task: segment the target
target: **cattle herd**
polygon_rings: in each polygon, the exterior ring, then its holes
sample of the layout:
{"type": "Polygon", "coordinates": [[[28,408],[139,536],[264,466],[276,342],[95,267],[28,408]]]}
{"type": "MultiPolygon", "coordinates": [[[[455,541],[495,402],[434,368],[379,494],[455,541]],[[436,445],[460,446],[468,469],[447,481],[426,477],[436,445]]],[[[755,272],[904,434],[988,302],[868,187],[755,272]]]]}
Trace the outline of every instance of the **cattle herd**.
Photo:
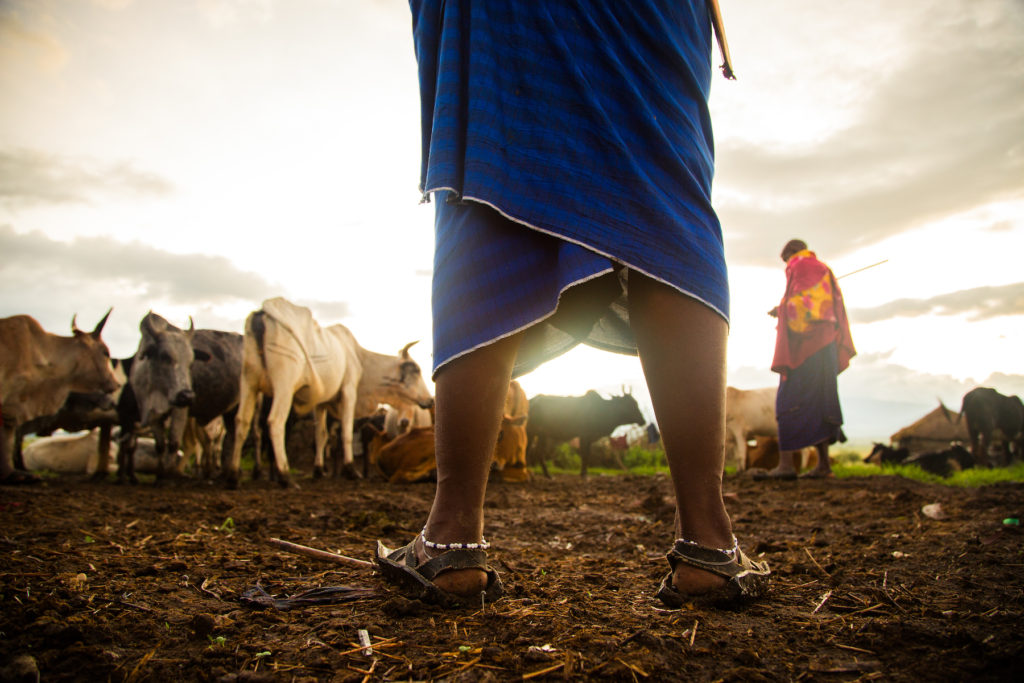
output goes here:
{"type": "MultiPolygon", "coordinates": [[[[268,473],[284,487],[292,484],[286,437],[293,423],[309,415],[313,424],[313,477],[328,475],[327,459],[332,452],[330,474],[336,477],[382,476],[397,483],[430,478],[434,473],[433,400],[418,365],[409,354],[410,342],[395,355],[365,350],[344,325],[320,326],[309,309],[275,297],[247,316],[243,334],[188,326],[183,330],[151,311],[140,321],[138,350],[130,358],[112,359],[101,335],[110,310],[90,333],[79,329],[73,316],[71,337],[48,333],[28,314],[0,319],[0,483],[11,484],[39,481],[33,470],[89,473],[101,480],[116,470],[117,482],[138,483],[137,472],[154,472],[158,478],[192,475],[220,479],[231,489],[240,485],[242,450],[251,448],[254,477],[261,476],[265,450],[271,465],[268,473]],[[362,459],[361,471],[354,464],[358,444],[362,459]],[[23,438],[32,433],[39,436],[22,448],[23,438]],[[75,433],[52,435],[56,429],[75,433]]],[[[506,481],[528,480],[527,453],[544,467],[553,444],[579,438],[583,474],[593,445],[620,425],[645,423],[635,399],[627,393],[607,399],[592,391],[581,397],[537,396],[528,401],[519,383],[510,383],[492,468],[506,481]]]]}
{"type": "MultiPolygon", "coordinates": [[[[328,475],[328,454],[333,452],[331,476],[348,478],[382,476],[395,483],[430,479],[435,471],[432,397],[407,344],[395,355],[365,350],[343,324],[320,327],[309,309],[275,297],[248,316],[243,333],[178,327],[151,311],[140,321],[138,349],[130,358],[112,359],[101,337],[110,310],[89,333],[79,329],[73,316],[71,337],[48,333],[29,315],[0,318],[0,480],[7,484],[37,481],[31,470],[90,473],[103,480],[115,469],[118,482],[137,483],[136,471],[154,472],[158,478],[185,475],[189,467],[197,476],[222,479],[231,489],[240,486],[242,452],[248,443],[252,453],[252,477],[260,477],[265,456],[271,462],[267,472],[283,486],[292,485],[286,436],[297,420],[310,415],[313,425],[313,477],[328,475]],[[44,435],[21,449],[27,434],[44,435]],[[361,470],[355,467],[356,445],[363,461],[361,470]],[[76,433],[49,436],[58,429],[76,433]]],[[[944,476],[967,467],[1004,465],[1024,454],[1024,403],[982,386],[965,394],[959,414],[942,406],[892,436],[890,445],[877,444],[867,460],[878,464],[906,462],[944,476]]],[[[528,400],[519,383],[510,383],[492,468],[504,481],[528,480],[527,461],[539,464],[547,477],[547,460],[556,444],[578,440],[583,475],[593,455],[616,427],[646,422],[630,393],[604,398],[594,391],[574,397],[538,395],[528,400]]],[[[745,390],[728,387],[726,405],[726,463],[740,470],[773,466],[778,454],[774,388],[745,390]]],[[[808,451],[802,465],[811,466],[816,453],[808,451]]],[[[652,424],[640,433],[658,433],[652,424]]]]}

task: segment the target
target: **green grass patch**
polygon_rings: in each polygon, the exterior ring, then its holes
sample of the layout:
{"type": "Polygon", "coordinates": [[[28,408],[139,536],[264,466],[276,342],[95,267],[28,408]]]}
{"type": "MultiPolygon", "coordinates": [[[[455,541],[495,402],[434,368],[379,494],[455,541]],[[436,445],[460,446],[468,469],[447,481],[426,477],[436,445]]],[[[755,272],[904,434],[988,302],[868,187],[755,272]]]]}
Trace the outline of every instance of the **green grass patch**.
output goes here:
{"type": "Polygon", "coordinates": [[[1024,483],[1024,463],[1017,463],[1009,467],[988,469],[984,468],[972,468],[955,473],[946,478],[927,472],[915,465],[889,465],[879,466],[863,462],[847,464],[833,464],[833,470],[838,478],[846,478],[880,476],[897,476],[926,483],[968,488],[973,488],[1000,483],[1024,483]]]}

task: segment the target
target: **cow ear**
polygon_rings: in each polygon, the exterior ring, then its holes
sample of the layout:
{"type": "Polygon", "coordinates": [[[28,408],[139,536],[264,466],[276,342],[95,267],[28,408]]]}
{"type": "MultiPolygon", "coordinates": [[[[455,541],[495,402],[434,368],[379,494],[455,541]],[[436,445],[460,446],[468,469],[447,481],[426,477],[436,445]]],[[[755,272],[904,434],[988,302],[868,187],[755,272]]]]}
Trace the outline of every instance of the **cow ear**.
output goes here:
{"type": "Polygon", "coordinates": [[[399,354],[400,357],[406,360],[410,360],[411,358],[408,352],[409,348],[418,343],[418,339],[417,341],[410,342],[404,346],[401,350],[399,354]]]}
{"type": "Polygon", "coordinates": [[[205,362],[211,360],[211,356],[208,352],[198,349],[194,348],[193,351],[194,359],[205,362]]]}
{"type": "Polygon", "coordinates": [[[93,338],[98,340],[111,312],[112,312],[112,306],[106,313],[99,321],[94,329],[91,333],[91,335],[93,338]]]}

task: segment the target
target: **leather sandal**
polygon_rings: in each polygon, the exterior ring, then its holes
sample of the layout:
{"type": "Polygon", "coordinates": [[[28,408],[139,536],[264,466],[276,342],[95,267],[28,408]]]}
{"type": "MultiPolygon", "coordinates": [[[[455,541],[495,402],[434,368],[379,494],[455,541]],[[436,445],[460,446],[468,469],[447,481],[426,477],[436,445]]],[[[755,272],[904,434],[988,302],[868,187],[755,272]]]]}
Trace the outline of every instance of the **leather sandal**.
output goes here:
{"type": "Polygon", "coordinates": [[[770,572],[767,562],[758,562],[747,557],[737,544],[731,552],[705,547],[682,540],[677,540],[667,555],[671,570],[661,583],[656,595],[669,608],[681,608],[686,602],[710,603],[760,597],[767,592],[770,572]],[[700,594],[685,594],[678,591],[672,582],[674,570],[681,563],[695,567],[727,579],[727,583],[720,588],[700,594]]]}
{"type": "Polygon", "coordinates": [[[378,540],[374,561],[376,569],[387,582],[396,586],[407,597],[442,606],[456,606],[477,603],[481,598],[486,602],[494,602],[503,595],[503,587],[497,571],[487,565],[486,551],[478,549],[450,549],[420,564],[417,560],[414,548],[416,541],[415,537],[409,544],[394,550],[388,548],[378,540]],[[487,588],[476,596],[462,596],[445,591],[434,584],[432,580],[447,570],[480,569],[487,574],[487,588]]]}

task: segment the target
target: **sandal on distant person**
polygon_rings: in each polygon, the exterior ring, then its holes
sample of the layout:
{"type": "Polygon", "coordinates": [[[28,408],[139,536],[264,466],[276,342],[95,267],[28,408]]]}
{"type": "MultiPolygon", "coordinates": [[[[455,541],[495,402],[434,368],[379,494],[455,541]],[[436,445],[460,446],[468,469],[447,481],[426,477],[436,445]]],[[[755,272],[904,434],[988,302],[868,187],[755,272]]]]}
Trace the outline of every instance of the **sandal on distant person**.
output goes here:
{"type": "Polygon", "coordinates": [[[663,580],[656,595],[669,608],[678,608],[689,602],[709,603],[762,596],[767,590],[770,572],[767,562],[758,562],[745,555],[735,539],[732,549],[717,549],[704,547],[684,539],[678,539],[666,556],[672,569],[663,580]],[[706,571],[726,579],[726,585],[708,592],[696,594],[683,594],[672,583],[675,568],[681,563],[706,571]]]}
{"type": "Polygon", "coordinates": [[[486,549],[488,545],[485,541],[480,543],[429,544],[424,537],[424,542],[444,552],[422,563],[418,562],[415,551],[416,538],[406,546],[391,551],[378,540],[374,561],[377,570],[387,582],[395,585],[408,597],[443,606],[453,606],[478,603],[481,598],[486,602],[494,602],[503,595],[503,587],[498,573],[487,565],[486,549]],[[433,579],[448,570],[479,569],[487,574],[487,587],[480,595],[464,596],[445,591],[434,584],[433,579]]]}

